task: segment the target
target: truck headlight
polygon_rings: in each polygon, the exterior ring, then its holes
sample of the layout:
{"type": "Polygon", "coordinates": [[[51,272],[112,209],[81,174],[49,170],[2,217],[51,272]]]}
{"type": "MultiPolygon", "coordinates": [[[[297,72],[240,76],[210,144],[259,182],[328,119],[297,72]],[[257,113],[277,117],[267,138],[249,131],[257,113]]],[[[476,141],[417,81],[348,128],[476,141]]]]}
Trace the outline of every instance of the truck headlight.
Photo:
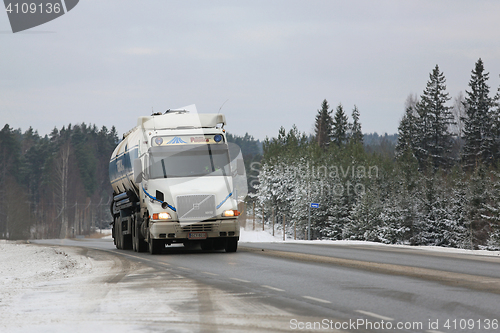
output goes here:
{"type": "Polygon", "coordinates": [[[152,219],[155,220],[168,220],[172,219],[171,215],[167,212],[163,212],[159,213],[154,213],[152,219]]]}
{"type": "Polygon", "coordinates": [[[239,216],[240,214],[241,213],[237,210],[227,210],[222,213],[223,218],[224,217],[230,217],[239,216]]]}

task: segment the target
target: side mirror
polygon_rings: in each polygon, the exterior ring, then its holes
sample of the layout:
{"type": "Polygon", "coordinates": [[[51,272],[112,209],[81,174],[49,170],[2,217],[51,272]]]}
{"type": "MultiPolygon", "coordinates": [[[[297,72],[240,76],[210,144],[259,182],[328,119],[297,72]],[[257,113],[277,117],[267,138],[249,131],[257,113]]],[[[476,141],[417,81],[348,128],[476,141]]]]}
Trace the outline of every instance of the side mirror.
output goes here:
{"type": "Polygon", "coordinates": [[[133,179],[136,184],[140,184],[142,182],[143,178],[143,172],[142,163],[141,159],[137,158],[139,159],[135,159],[133,163],[133,179]]]}
{"type": "Polygon", "coordinates": [[[242,159],[238,159],[237,162],[237,174],[241,176],[245,175],[245,168],[244,161],[242,159]]]}

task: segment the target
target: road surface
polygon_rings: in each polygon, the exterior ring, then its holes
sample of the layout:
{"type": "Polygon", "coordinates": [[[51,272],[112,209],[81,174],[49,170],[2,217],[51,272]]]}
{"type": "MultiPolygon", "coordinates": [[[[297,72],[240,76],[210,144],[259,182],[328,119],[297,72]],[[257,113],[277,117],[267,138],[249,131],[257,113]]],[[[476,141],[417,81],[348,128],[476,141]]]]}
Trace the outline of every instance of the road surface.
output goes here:
{"type": "MultiPolygon", "coordinates": [[[[167,302],[172,311],[164,315],[157,313],[155,321],[140,321],[145,309],[134,309],[130,316],[131,323],[143,331],[202,332],[277,332],[281,331],[376,332],[497,332],[500,318],[500,258],[371,245],[327,245],[276,243],[241,243],[237,253],[208,252],[180,247],[167,247],[161,256],[115,249],[111,240],[86,240],[40,240],[35,243],[79,247],[87,256],[97,256],[101,253],[118,258],[119,272],[110,279],[115,288],[132,289],[160,302],[167,302]]],[[[110,295],[103,295],[102,303],[110,295]]]]}

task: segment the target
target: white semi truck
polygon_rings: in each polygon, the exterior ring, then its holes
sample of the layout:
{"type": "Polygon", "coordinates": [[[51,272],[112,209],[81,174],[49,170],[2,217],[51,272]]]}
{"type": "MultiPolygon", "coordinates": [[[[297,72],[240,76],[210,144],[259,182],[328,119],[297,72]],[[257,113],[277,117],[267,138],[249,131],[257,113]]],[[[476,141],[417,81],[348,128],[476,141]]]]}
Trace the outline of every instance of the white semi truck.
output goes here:
{"type": "Polygon", "coordinates": [[[167,245],[182,243],[186,246],[199,244],[203,250],[224,250],[228,252],[236,252],[239,238],[238,207],[238,198],[246,194],[237,183],[246,185],[245,168],[240,150],[227,142],[224,126],[227,123],[223,114],[200,114],[182,110],[170,110],[162,114],[157,114],[138,118],[137,126],[127,133],[112,154],[109,167],[110,179],[114,191],[111,212],[113,216],[112,233],[116,247],[120,249],[133,249],[138,252],[148,251],[152,254],[160,253],[167,245]]]}

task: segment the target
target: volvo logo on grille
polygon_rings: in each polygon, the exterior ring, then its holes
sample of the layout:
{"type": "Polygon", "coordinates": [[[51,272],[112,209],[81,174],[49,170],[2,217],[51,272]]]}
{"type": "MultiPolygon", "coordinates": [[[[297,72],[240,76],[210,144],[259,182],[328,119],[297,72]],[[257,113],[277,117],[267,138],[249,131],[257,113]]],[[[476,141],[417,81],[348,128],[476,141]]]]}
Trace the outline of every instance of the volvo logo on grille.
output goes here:
{"type": "Polygon", "coordinates": [[[195,220],[200,221],[212,218],[214,217],[216,212],[215,203],[215,195],[199,194],[197,195],[187,195],[177,196],[177,209],[180,221],[184,221],[195,220]]]}

